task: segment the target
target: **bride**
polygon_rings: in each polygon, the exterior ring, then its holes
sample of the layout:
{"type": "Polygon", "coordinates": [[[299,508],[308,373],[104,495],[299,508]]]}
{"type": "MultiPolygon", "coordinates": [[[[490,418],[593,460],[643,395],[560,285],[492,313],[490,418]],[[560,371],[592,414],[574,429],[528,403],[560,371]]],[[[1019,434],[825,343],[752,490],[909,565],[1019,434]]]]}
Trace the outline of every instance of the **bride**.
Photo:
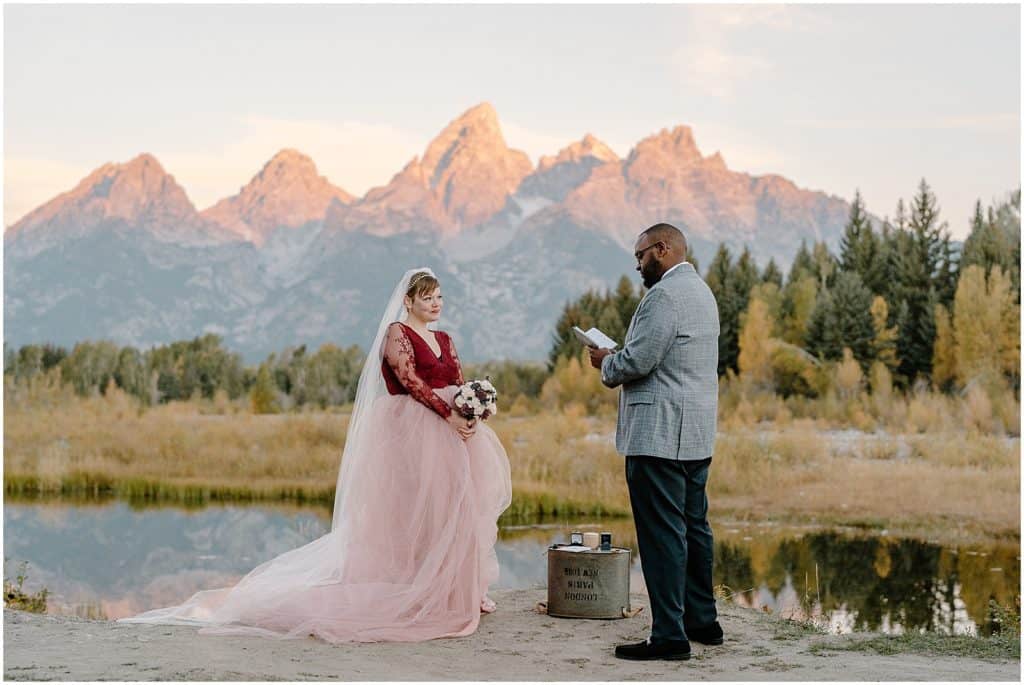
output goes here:
{"type": "Polygon", "coordinates": [[[455,348],[448,334],[427,328],[440,317],[442,303],[439,282],[428,268],[407,271],[389,300],[360,377],[339,473],[331,531],[318,539],[261,564],[232,587],[199,592],[179,606],[149,611],[121,622],[197,625],[204,634],[260,635],[279,638],[315,636],[331,642],[364,641],[414,641],[467,635],[476,631],[481,613],[495,610],[485,591],[499,574],[495,551],[497,517],[510,505],[510,475],[507,455],[492,429],[453,412],[450,404],[463,376],[455,348]]]}

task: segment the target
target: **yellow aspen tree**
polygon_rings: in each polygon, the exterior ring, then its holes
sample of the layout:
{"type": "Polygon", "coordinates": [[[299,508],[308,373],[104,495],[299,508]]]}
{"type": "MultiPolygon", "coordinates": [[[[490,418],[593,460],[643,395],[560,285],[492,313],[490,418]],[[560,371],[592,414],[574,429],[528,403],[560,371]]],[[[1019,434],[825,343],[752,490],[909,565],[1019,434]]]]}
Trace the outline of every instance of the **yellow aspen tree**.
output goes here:
{"type": "Polygon", "coordinates": [[[770,389],[772,384],[771,356],[773,348],[772,334],[774,325],[767,303],[759,297],[751,297],[747,310],[742,317],[741,329],[738,343],[739,347],[738,363],[741,379],[759,389],[770,389]]]}
{"type": "Polygon", "coordinates": [[[870,309],[875,335],[873,344],[875,359],[885,364],[891,372],[899,366],[899,360],[896,353],[897,348],[898,326],[888,327],[889,308],[888,304],[882,296],[874,296],[870,309]]]}
{"type": "Polygon", "coordinates": [[[953,331],[956,352],[957,382],[964,387],[971,379],[1003,371],[1004,348],[1009,344],[1001,333],[1004,329],[1003,314],[1011,300],[1009,282],[999,267],[993,267],[990,277],[986,278],[983,266],[971,265],[961,275],[954,300],[953,331]]]}
{"type": "Polygon", "coordinates": [[[936,388],[942,388],[957,377],[956,355],[955,344],[951,319],[948,311],[944,305],[938,303],[935,308],[935,319],[936,337],[933,352],[933,382],[936,388]]]}
{"type": "Polygon", "coordinates": [[[855,398],[861,389],[863,378],[863,373],[851,350],[843,347],[843,360],[838,365],[835,372],[835,384],[839,397],[845,400],[855,398]]]}

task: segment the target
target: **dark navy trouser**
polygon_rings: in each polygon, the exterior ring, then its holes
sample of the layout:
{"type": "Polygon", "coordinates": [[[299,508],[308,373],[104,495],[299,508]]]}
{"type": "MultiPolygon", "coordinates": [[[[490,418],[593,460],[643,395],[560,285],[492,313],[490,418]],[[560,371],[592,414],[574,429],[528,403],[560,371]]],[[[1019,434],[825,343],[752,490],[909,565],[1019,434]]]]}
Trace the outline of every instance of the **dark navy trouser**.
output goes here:
{"type": "Polygon", "coordinates": [[[706,488],[711,458],[689,461],[674,460],[647,456],[626,456],[626,474],[644,578],[650,599],[653,625],[651,635],[653,641],[686,639],[686,628],[702,628],[716,622],[717,614],[712,584],[713,544],[712,531],[707,519],[708,507],[706,488]]]}

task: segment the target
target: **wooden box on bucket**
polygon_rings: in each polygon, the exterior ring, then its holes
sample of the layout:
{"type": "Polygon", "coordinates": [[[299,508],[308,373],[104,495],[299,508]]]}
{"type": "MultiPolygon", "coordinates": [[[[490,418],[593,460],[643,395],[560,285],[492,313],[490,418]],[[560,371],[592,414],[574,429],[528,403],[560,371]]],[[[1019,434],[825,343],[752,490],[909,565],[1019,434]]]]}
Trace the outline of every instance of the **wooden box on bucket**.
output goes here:
{"type": "Polygon", "coordinates": [[[630,549],[614,548],[610,550],[563,551],[556,545],[548,548],[547,614],[555,617],[606,619],[623,618],[629,610],[630,549]]]}

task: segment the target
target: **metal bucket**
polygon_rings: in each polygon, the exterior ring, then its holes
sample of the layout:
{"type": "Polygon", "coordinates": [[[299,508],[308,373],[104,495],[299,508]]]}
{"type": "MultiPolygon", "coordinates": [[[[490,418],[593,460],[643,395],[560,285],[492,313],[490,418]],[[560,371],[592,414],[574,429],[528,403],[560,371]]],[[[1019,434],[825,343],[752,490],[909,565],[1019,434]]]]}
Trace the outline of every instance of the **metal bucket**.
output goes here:
{"type": "Polygon", "coordinates": [[[552,616],[574,618],[609,619],[622,618],[629,611],[630,549],[614,548],[608,551],[591,550],[583,551],[561,551],[557,545],[548,548],[547,613],[552,616]]]}

